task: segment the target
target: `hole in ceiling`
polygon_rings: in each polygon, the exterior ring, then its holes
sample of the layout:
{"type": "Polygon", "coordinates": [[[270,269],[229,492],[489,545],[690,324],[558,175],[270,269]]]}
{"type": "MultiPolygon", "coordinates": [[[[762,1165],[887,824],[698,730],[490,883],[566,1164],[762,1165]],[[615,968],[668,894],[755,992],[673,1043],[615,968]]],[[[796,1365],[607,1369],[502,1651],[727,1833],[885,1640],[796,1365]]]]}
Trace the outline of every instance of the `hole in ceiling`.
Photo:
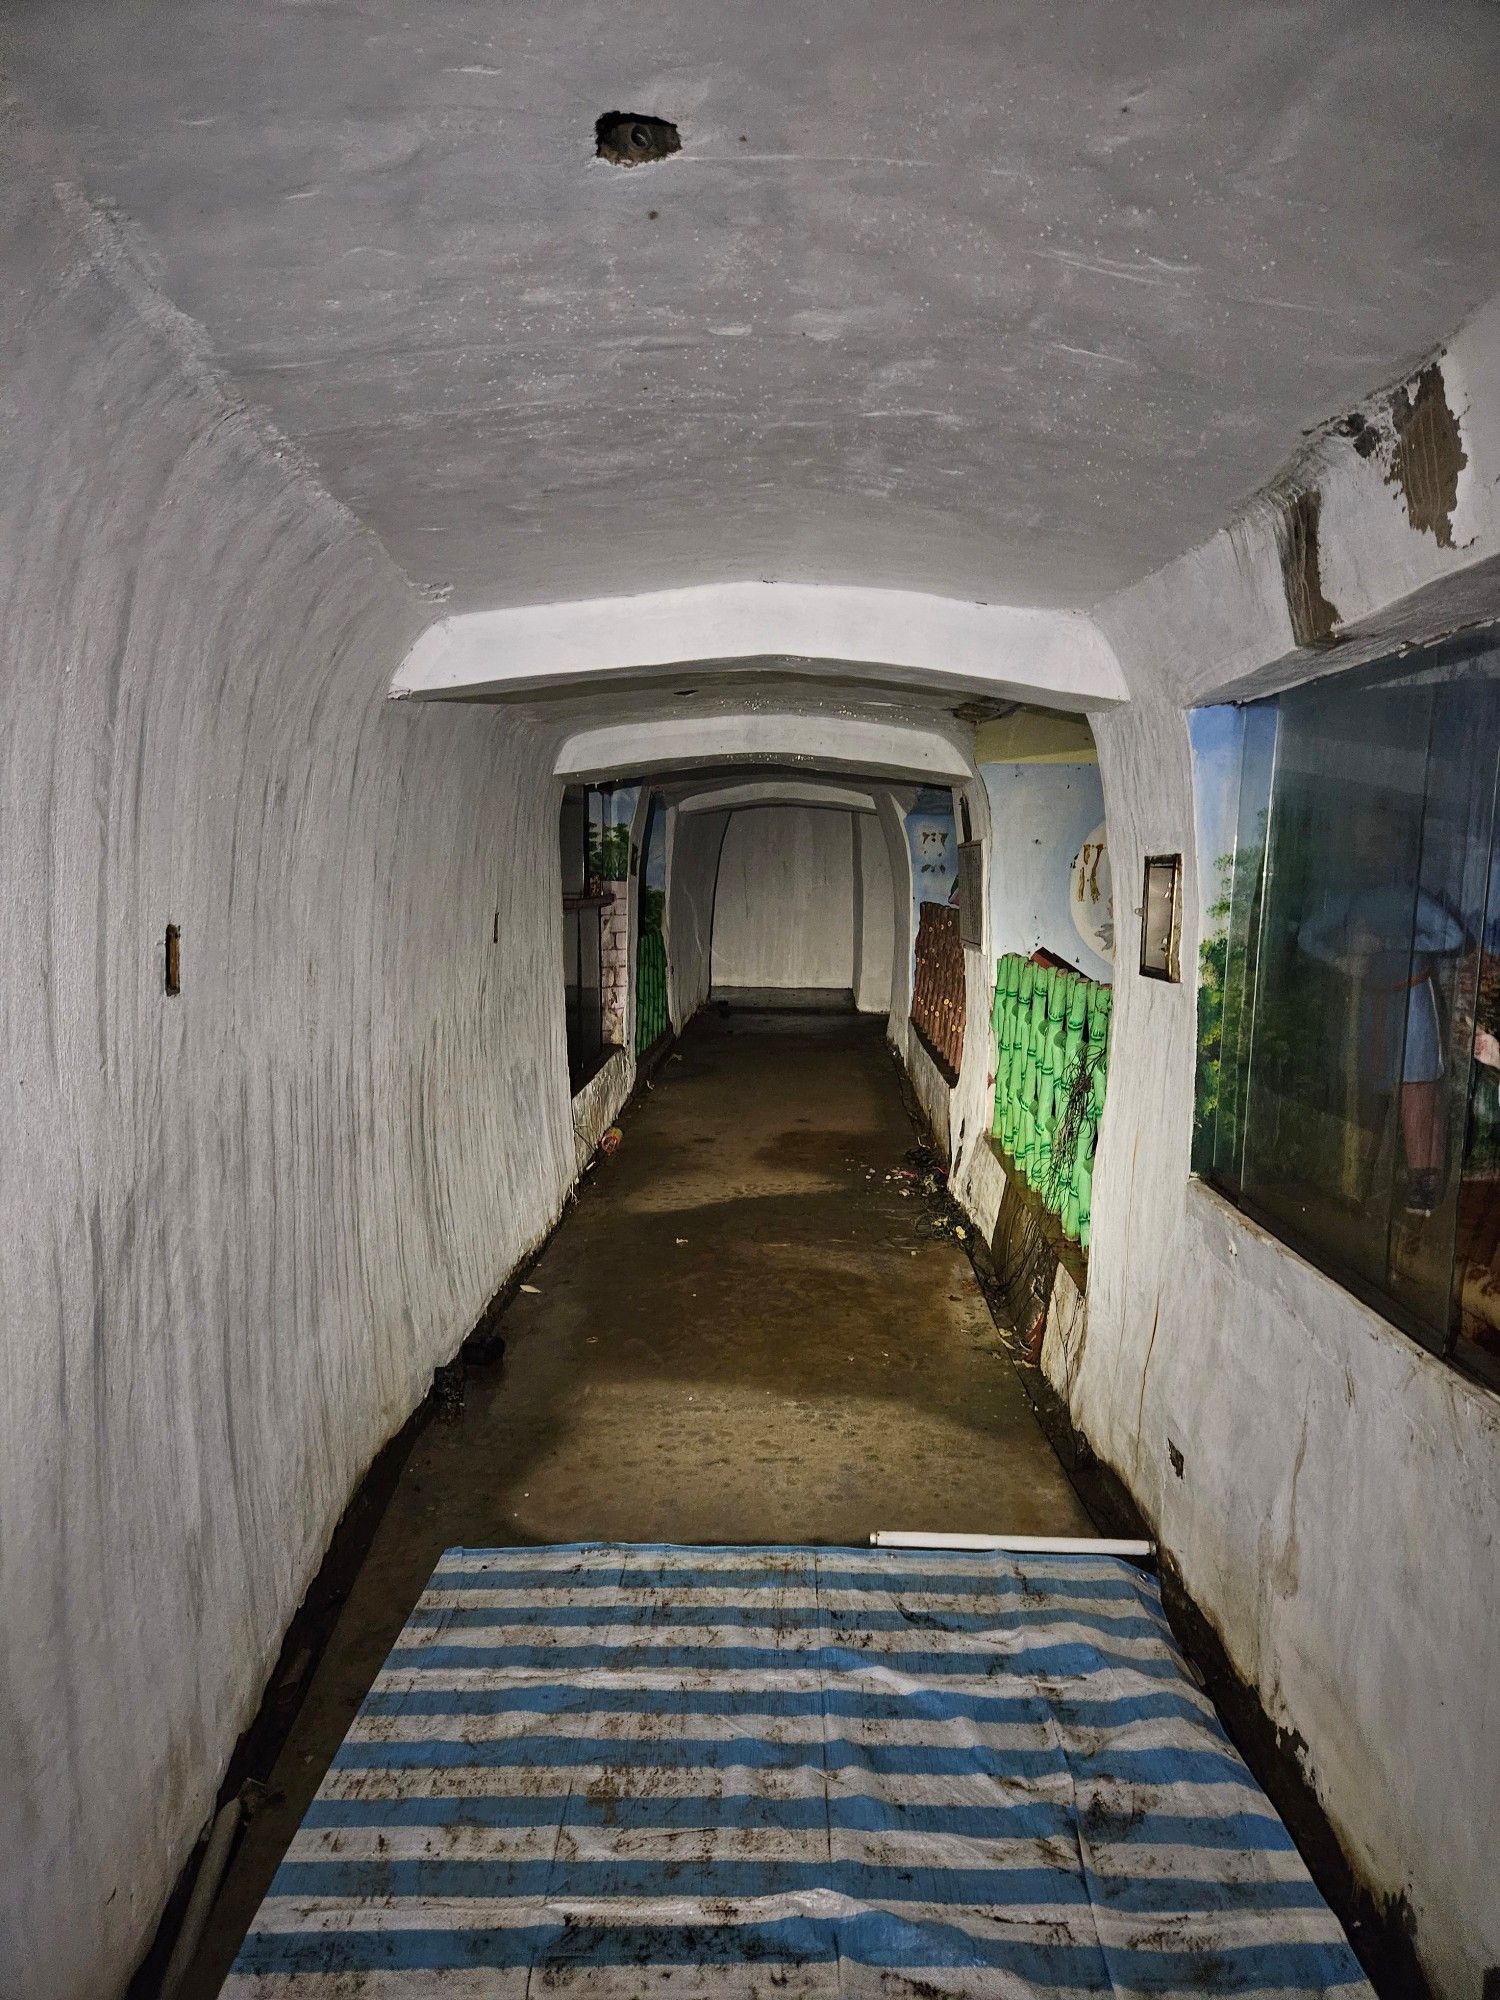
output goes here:
{"type": "Polygon", "coordinates": [[[664,159],[682,149],[678,128],[668,121],[649,115],[609,111],[598,119],[595,127],[597,156],[619,166],[628,167],[664,159]]]}

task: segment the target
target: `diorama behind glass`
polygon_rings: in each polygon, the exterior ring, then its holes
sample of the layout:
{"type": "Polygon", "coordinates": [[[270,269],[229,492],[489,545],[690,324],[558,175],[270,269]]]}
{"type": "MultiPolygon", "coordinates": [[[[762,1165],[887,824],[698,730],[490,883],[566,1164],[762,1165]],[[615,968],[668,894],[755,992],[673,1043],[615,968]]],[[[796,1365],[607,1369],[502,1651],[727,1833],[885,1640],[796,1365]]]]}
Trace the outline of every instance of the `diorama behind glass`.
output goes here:
{"type": "Polygon", "coordinates": [[[1240,708],[1201,711],[1194,721],[1199,758],[1236,774],[1234,819],[1203,847],[1208,918],[1202,950],[1196,1166],[1242,1207],[1431,1346],[1492,1379],[1500,1378],[1500,850],[1496,822],[1500,655],[1491,643],[1440,645],[1240,708]]]}

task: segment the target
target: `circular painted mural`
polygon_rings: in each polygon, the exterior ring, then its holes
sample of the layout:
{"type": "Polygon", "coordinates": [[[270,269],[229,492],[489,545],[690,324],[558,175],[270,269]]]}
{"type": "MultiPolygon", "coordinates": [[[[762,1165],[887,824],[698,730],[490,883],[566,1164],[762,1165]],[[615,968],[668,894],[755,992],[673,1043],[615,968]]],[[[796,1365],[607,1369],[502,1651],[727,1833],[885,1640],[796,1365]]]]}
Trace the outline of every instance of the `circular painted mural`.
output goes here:
{"type": "Polygon", "coordinates": [[[1089,948],[1103,958],[1112,960],[1114,953],[1114,924],[1111,875],[1105,823],[1101,822],[1086,838],[1072,862],[1070,881],[1070,911],[1077,934],[1089,948]]]}

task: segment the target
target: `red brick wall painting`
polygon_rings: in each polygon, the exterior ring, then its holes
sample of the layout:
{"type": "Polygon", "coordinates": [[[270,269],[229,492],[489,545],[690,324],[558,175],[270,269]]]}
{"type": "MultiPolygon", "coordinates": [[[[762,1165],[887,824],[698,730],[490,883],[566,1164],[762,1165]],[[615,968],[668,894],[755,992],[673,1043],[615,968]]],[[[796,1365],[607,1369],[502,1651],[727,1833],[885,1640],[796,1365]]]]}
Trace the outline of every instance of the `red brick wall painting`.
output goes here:
{"type": "Polygon", "coordinates": [[[954,1078],[962,1062],[966,1004],[964,952],[960,937],[958,909],[925,901],[920,907],[911,1020],[928,1049],[954,1078]]]}

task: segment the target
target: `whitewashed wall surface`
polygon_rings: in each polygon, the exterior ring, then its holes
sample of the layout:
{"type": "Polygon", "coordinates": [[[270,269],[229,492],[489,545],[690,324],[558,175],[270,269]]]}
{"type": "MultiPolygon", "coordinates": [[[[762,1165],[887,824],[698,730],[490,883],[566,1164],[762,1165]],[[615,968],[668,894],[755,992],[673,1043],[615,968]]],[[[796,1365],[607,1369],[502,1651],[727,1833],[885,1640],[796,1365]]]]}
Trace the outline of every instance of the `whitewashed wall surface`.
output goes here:
{"type": "Polygon", "coordinates": [[[854,989],[854,965],[857,817],[846,811],[806,806],[756,806],[731,813],[719,862],[712,937],[713,988],[854,989]]]}
{"type": "MultiPolygon", "coordinates": [[[[1422,1349],[1189,1178],[1197,950],[1193,799],[1185,709],[1225,694],[1303,679],[1500,611],[1500,303],[1458,333],[1438,361],[1465,454],[1448,538],[1414,525],[1388,451],[1357,452],[1347,427],[1315,440],[1277,488],[1224,534],[1098,610],[1133,687],[1130,707],[1095,716],[1120,930],[1108,1094],[1096,1177],[1087,1320],[1049,1341],[1043,1359],[1083,1431],[1134,1492],[1195,1597],[1274,1720],[1298,1739],[1306,1771],[1359,1873],[1377,1897],[1407,1906],[1421,1963],[1440,1993],[1479,2000],[1484,1969],[1500,1962],[1500,1902],[1493,1873],[1500,1846],[1500,1682],[1495,1673],[1500,1592],[1500,1400],[1422,1349]],[[1185,982],[1174,987],[1132,972],[1132,896],[1146,852],[1186,856],[1185,982]],[[1335,623],[1311,644],[1282,564],[1288,505],[1316,494],[1322,591],[1335,623]]],[[[1374,436],[1389,440],[1393,390],[1364,406],[1374,436]]]]}
{"type": "Polygon", "coordinates": [[[385,558],[220,395],[172,313],[147,293],[102,228],[8,158],[0,166],[0,619],[3,623],[0,1037],[9,1062],[0,1194],[0,1761],[6,1774],[0,1871],[0,1990],[11,2000],[99,2000],[121,1990],[152,1932],[338,1516],[375,1452],[399,1428],[515,1261],[554,1219],[574,1170],[560,1010],[553,749],[498,713],[389,703],[385,691],[422,613],[385,558]],[[181,928],[181,995],[162,992],[167,923],[181,928]]]}

